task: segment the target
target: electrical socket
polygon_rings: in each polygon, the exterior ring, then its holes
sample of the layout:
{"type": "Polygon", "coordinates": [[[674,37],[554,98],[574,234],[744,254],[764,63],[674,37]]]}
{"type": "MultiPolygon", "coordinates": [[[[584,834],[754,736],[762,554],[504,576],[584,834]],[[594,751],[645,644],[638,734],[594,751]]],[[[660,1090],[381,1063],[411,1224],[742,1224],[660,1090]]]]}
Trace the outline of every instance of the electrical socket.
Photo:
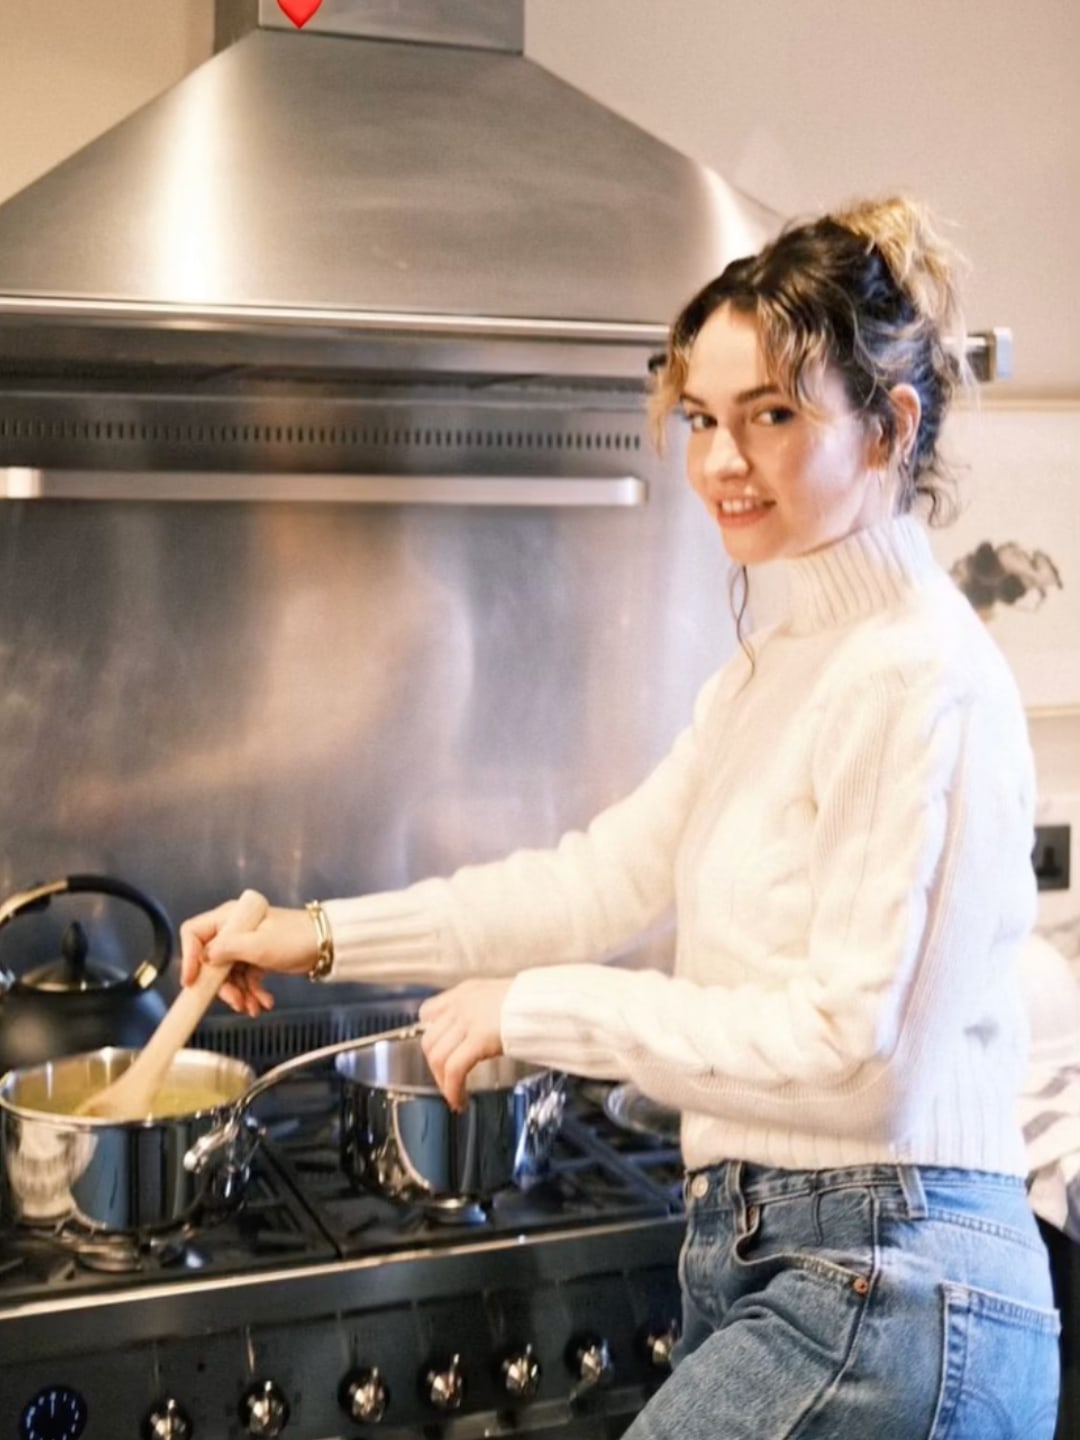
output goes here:
{"type": "Polygon", "coordinates": [[[1035,844],[1032,854],[1032,863],[1037,879],[1038,890],[1067,890],[1070,886],[1071,825],[1065,824],[1053,825],[1036,825],[1035,830],[1035,844]]]}

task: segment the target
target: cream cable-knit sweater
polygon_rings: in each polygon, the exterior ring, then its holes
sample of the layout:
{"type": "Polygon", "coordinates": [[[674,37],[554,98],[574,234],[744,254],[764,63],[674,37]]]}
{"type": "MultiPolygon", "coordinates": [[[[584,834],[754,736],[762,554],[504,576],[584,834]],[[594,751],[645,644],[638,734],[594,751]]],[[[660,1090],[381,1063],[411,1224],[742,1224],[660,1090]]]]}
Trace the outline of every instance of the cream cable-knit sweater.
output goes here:
{"type": "Polygon", "coordinates": [[[935,562],[920,524],[908,516],[789,563],[792,619],[754,638],[755,672],[741,654],[702,689],[689,727],[642,786],[550,851],[527,851],[396,892],[328,902],[340,978],[445,985],[462,976],[516,974],[501,1015],[504,1046],[514,1056],[594,1077],[631,1077],[649,1095],[683,1110],[683,1157],[690,1168],[733,1157],[801,1169],[897,1160],[1023,1173],[1025,1157],[1013,1110],[1026,1059],[1026,1025],[1013,959],[1036,914],[1032,846],[1034,773],[1023,710],[1007,665],[968,603],[935,562]],[[675,905],[678,932],[673,975],[600,964],[675,905]]]}

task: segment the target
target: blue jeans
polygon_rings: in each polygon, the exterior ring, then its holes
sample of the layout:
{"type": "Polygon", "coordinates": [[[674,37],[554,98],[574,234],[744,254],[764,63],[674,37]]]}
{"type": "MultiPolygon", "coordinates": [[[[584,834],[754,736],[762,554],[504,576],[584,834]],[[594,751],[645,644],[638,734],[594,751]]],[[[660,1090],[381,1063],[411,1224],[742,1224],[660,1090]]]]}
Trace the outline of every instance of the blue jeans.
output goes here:
{"type": "Polygon", "coordinates": [[[680,1262],[684,1321],[671,1375],[628,1429],[623,1440],[927,1440],[1052,1440],[1059,1385],[1058,1316],[1053,1307],[1048,1261],[1020,1179],[956,1169],[876,1164],[828,1171],[787,1171],[732,1161],[686,1177],[688,1228],[680,1262]]]}

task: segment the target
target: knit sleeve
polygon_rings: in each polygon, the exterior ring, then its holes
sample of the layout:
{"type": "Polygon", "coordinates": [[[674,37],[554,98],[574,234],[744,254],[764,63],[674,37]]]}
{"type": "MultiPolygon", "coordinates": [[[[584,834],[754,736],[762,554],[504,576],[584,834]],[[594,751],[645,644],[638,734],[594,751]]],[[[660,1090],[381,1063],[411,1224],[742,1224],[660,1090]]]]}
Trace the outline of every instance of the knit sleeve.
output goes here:
{"type": "Polygon", "coordinates": [[[786,1126],[821,1123],[858,1133],[871,1125],[901,1134],[932,1086],[934,1049],[977,1014],[979,988],[992,983],[982,966],[1004,930],[1021,933],[1031,920],[1029,865],[1031,789],[1028,768],[1016,759],[1025,742],[963,694],[944,694],[936,678],[893,669],[873,674],[836,699],[815,748],[813,788],[817,811],[809,860],[815,907],[804,957],[795,957],[784,980],[733,987],[707,986],[654,973],[615,973],[584,965],[522,974],[513,983],[503,1014],[503,1042],[513,1055],[600,1077],[629,1076],[647,1093],[686,1110],[786,1126]]]}
{"type": "Polygon", "coordinates": [[[584,831],[571,831],[551,850],[520,850],[500,861],[464,867],[447,879],[424,880],[403,890],[325,903],[335,942],[335,979],[442,985],[469,975],[509,975],[525,967],[609,956],[669,911],[673,899],[674,857],[687,816],[700,786],[704,740],[725,671],[719,673],[698,694],[692,721],[651,775],[630,795],[602,812],[584,831]]]}

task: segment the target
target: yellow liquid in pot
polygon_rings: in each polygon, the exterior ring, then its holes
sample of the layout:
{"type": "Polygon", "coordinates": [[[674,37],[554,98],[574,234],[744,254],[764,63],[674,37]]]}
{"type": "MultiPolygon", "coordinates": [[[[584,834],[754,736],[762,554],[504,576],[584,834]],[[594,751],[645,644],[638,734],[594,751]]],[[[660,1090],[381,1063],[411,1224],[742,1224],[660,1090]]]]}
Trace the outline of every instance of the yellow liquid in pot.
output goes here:
{"type": "MultiPolygon", "coordinates": [[[[228,1104],[240,1090],[233,1094],[199,1083],[171,1081],[162,1085],[155,1094],[149,1112],[144,1116],[131,1118],[159,1120],[182,1117],[228,1104]]],[[[50,1094],[44,1083],[27,1082],[11,1100],[19,1107],[52,1114],[74,1116],[88,1095],[85,1084],[56,1085],[50,1094]]]]}
{"type": "Polygon", "coordinates": [[[179,1117],[219,1107],[227,1103],[231,1097],[218,1090],[202,1085],[187,1085],[165,1084],[155,1093],[147,1119],[163,1119],[179,1117]]]}

